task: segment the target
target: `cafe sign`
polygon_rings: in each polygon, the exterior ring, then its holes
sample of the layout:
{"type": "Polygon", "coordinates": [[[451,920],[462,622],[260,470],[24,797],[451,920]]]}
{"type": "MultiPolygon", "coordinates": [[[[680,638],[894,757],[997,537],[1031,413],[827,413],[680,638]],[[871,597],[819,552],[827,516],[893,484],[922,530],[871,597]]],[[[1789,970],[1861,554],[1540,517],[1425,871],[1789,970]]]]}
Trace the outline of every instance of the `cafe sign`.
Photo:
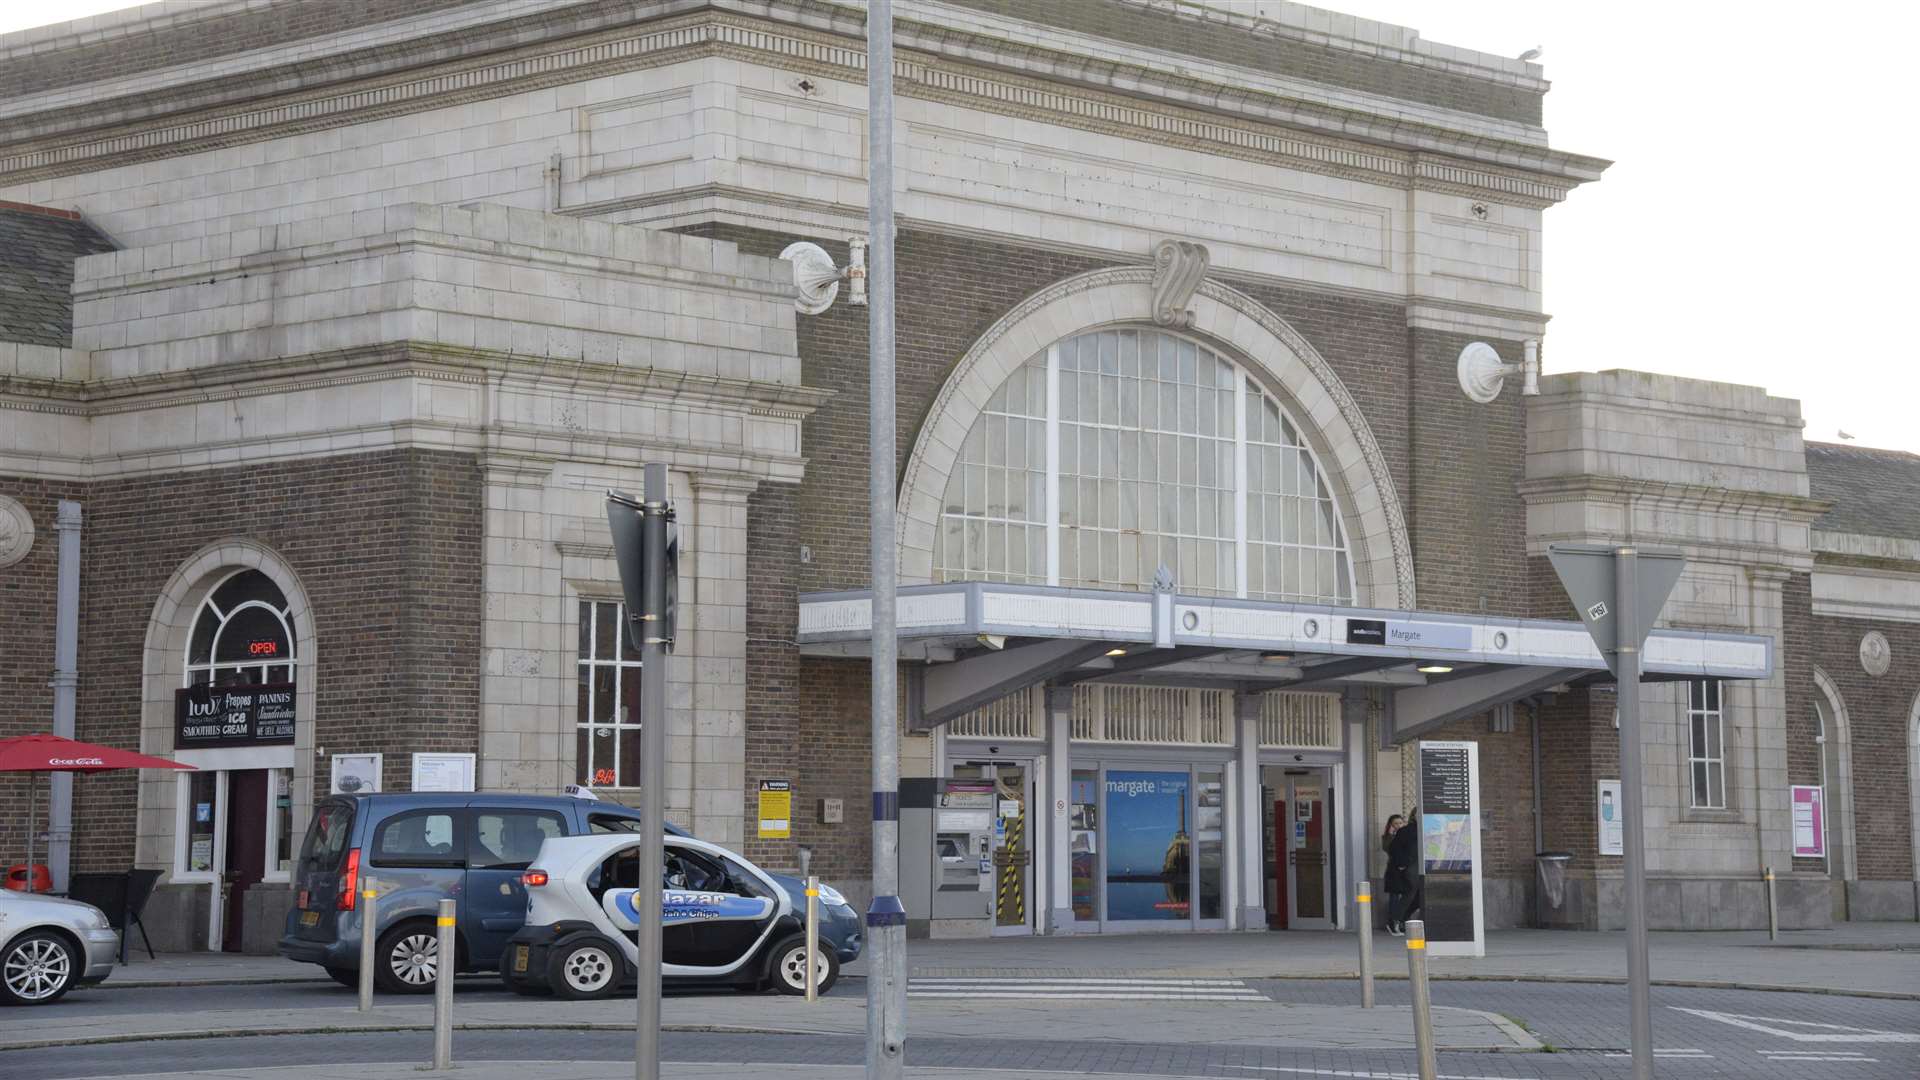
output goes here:
{"type": "Polygon", "coordinates": [[[176,690],[176,750],[293,743],[295,727],[295,688],[292,683],[222,686],[199,685],[176,690]]]}

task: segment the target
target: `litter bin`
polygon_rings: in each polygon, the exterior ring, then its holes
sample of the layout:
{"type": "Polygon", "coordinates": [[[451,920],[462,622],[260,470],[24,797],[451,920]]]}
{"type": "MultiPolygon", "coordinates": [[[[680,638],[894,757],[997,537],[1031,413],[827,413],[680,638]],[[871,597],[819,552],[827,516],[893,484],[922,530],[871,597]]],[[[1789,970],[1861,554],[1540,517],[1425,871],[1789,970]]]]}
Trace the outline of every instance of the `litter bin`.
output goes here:
{"type": "Polygon", "coordinates": [[[35,864],[30,867],[25,864],[16,864],[8,867],[5,877],[4,887],[11,890],[26,891],[28,887],[29,873],[32,880],[32,893],[49,893],[52,889],[52,882],[47,866],[40,864],[35,864]]]}
{"type": "Polygon", "coordinates": [[[1538,852],[1536,856],[1537,878],[1536,924],[1540,926],[1564,925],[1568,922],[1566,910],[1566,882],[1567,868],[1573,857],[1570,852],[1538,852]]]}

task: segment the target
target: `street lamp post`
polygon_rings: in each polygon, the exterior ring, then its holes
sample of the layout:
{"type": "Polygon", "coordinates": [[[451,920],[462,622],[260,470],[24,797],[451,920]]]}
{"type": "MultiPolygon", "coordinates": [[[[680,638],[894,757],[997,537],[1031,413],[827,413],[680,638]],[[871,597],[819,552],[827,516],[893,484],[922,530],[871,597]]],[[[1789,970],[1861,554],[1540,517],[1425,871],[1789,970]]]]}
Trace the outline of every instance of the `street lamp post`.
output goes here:
{"type": "Polygon", "coordinates": [[[870,1080],[900,1080],[903,1074],[906,1012],[905,913],[898,895],[898,772],[895,500],[895,292],[893,188],[893,65],[891,0],[869,0],[867,29],[869,101],[869,264],[867,276],[870,362],[870,565],[872,581],[872,675],[871,679],[872,759],[872,899],[866,917],[871,963],[867,984],[867,1075],[870,1080]]]}

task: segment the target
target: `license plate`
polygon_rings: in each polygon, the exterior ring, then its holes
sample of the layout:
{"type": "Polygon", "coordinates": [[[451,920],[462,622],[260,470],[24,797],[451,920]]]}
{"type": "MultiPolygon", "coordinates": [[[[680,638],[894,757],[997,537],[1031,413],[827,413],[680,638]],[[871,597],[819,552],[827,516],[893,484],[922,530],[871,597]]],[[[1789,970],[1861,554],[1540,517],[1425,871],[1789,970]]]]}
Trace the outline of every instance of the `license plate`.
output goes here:
{"type": "Polygon", "coordinates": [[[316,926],[319,920],[319,912],[315,911],[306,911],[301,914],[301,925],[309,927],[316,926]]]}
{"type": "Polygon", "coordinates": [[[513,969],[516,973],[526,973],[529,963],[529,947],[524,945],[515,946],[513,969]]]}

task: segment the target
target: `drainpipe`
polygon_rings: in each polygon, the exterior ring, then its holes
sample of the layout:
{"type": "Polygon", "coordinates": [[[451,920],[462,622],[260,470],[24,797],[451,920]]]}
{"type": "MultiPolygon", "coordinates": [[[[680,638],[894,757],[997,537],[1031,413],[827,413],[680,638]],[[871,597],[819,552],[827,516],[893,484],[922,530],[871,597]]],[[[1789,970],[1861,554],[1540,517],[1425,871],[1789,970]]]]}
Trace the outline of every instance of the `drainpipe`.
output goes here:
{"type": "Polygon", "coordinates": [[[1533,792],[1533,804],[1532,808],[1534,843],[1536,853],[1544,850],[1544,836],[1541,791],[1542,756],[1540,726],[1540,706],[1537,699],[1525,702],[1530,720],[1531,744],[1531,761],[1533,792]]]}
{"type": "MultiPolygon", "coordinates": [[[[82,506],[76,502],[63,500],[58,503],[56,526],[58,546],[54,673],[49,685],[54,689],[53,734],[70,739],[76,737],[77,644],[82,506]]],[[[71,856],[73,774],[58,772],[52,773],[48,863],[54,891],[66,892],[71,856]]]]}
{"type": "Polygon", "coordinates": [[[1539,353],[1539,339],[1526,339],[1524,343],[1524,357],[1522,367],[1523,385],[1522,396],[1537,396],[1539,392],[1539,376],[1540,372],[1539,353]]]}

